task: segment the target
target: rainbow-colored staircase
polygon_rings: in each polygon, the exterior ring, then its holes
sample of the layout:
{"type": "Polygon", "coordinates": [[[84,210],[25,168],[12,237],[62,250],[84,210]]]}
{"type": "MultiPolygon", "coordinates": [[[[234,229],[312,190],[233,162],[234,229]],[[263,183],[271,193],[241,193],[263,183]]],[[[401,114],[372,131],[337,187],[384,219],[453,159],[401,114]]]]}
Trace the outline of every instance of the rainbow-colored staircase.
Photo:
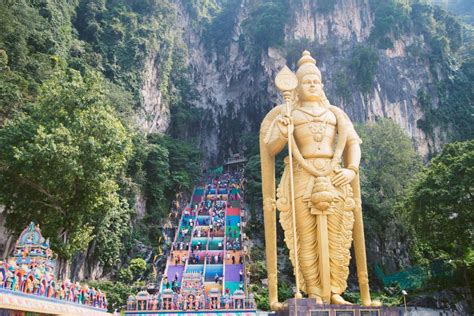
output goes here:
{"type": "MultiPolygon", "coordinates": [[[[252,296],[248,297],[246,280],[245,257],[242,247],[243,212],[241,208],[240,185],[240,179],[227,174],[217,178],[209,178],[207,183],[194,189],[190,203],[182,211],[178,229],[173,241],[171,250],[160,287],[160,292],[154,297],[149,296],[146,303],[138,302],[138,296],[129,299],[127,314],[135,314],[140,310],[164,310],[171,311],[200,310],[227,311],[231,310],[239,315],[255,315],[255,305],[252,296]]],[[[144,298],[147,293],[142,293],[144,298]]]]}

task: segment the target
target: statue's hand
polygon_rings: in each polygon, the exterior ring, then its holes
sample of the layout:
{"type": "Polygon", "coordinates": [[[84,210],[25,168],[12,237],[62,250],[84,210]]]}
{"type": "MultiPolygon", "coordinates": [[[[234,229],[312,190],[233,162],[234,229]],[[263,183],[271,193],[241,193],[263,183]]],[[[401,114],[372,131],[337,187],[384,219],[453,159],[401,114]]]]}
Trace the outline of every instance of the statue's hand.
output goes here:
{"type": "Polygon", "coordinates": [[[333,185],[337,187],[343,185],[349,184],[353,179],[356,174],[353,170],[343,168],[335,171],[337,174],[332,180],[333,185]]]}
{"type": "Polygon", "coordinates": [[[292,118],[286,115],[285,116],[281,116],[277,121],[277,125],[283,137],[287,138],[288,136],[288,134],[292,134],[294,130],[294,126],[293,123],[292,118]]]}

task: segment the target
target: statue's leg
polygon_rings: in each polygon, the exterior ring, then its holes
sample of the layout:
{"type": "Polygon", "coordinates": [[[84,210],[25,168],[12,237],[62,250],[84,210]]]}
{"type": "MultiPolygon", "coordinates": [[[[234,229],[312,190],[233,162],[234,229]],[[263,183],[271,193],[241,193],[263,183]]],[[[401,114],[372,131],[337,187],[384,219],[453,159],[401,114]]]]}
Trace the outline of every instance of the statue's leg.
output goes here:
{"type": "Polygon", "coordinates": [[[320,292],[320,286],[318,262],[318,255],[317,251],[318,247],[316,238],[317,234],[317,220],[316,216],[312,215],[307,207],[307,203],[302,201],[302,197],[295,199],[296,217],[296,226],[298,234],[298,242],[299,252],[298,250],[299,261],[305,284],[307,295],[313,298],[319,298],[320,292]]]}
{"type": "Polygon", "coordinates": [[[343,209],[342,205],[336,205],[336,207],[333,214],[328,215],[328,228],[329,250],[330,260],[331,282],[331,291],[333,294],[332,302],[336,304],[347,304],[340,296],[345,290],[347,286],[347,280],[349,273],[350,251],[352,240],[352,233],[354,218],[352,211],[348,211],[343,209]]]}

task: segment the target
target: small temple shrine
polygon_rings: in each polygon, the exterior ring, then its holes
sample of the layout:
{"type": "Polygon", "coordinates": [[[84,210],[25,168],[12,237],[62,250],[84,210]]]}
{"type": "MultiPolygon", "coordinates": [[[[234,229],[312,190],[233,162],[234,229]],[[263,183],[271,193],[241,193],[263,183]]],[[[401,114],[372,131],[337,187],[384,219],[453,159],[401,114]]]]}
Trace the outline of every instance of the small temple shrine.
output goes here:
{"type": "Polygon", "coordinates": [[[25,268],[33,266],[39,268],[43,274],[49,274],[55,277],[56,265],[56,261],[54,257],[54,254],[50,248],[50,244],[49,239],[45,239],[42,235],[39,226],[32,222],[23,230],[16,243],[14,254],[9,260],[10,264],[14,262],[19,268],[25,268]]]}
{"type": "Polygon", "coordinates": [[[0,261],[0,315],[23,315],[27,313],[36,313],[33,315],[106,315],[107,301],[105,293],[88,285],[77,282],[73,283],[68,279],[59,280],[56,271],[56,260],[55,255],[51,249],[49,239],[44,238],[38,225],[32,222],[21,233],[15,245],[14,254],[5,261],[0,261]]]}

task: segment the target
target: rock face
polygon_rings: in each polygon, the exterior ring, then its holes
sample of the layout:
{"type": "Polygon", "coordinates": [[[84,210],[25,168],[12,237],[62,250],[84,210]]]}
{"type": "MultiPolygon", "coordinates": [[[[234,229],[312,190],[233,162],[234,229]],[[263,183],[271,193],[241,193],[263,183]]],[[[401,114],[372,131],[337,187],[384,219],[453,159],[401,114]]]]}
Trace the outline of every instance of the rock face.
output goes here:
{"type": "Polygon", "coordinates": [[[367,0],[353,0],[335,1],[334,8],[323,10],[319,9],[316,1],[307,0],[297,1],[292,0],[291,5],[295,10],[292,18],[291,25],[287,28],[286,39],[306,39],[323,44],[329,41],[335,40],[341,43],[351,41],[355,41],[359,42],[366,41],[369,37],[373,21],[373,17],[367,0]]]}
{"type": "Polygon", "coordinates": [[[209,110],[210,116],[203,118],[209,128],[202,129],[201,146],[211,163],[216,161],[221,154],[229,156],[230,152],[223,152],[222,148],[231,144],[231,150],[238,150],[239,142],[230,135],[228,128],[229,119],[233,122],[238,121],[242,131],[248,130],[255,122],[255,118],[245,111],[251,108],[260,111],[259,117],[269,109],[267,100],[274,100],[276,96],[267,99],[267,89],[273,89],[265,83],[267,78],[266,74],[252,72],[250,68],[249,55],[243,53],[238,41],[241,34],[240,24],[247,14],[246,1],[243,1],[236,13],[232,39],[227,47],[222,51],[210,50],[202,37],[202,30],[193,26],[194,21],[185,9],[184,3],[177,1],[178,14],[177,23],[178,28],[183,30],[183,41],[187,46],[189,65],[191,70],[190,79],[198,93],[198,97],[194,105],[202,109],[209,110]],[[259,104],[249,107],[250,100],[258,100],[259,104]],[[227,137],[227,143],[223,143],[227,137]]]}
{"type": "Polygon", "coordinates": [[[137,123],[145,133],[160,132],[164,132],[167,128],[169,124],[169,106],[164,102],[162,92],[160,89],[160,84],[162,80],[162,75],[157,51],[154,51],[149,53],[145,61],[142,76],[142,84],[140,92],[142,98],[141,101],[141,107],[137,116],[137,123]]]}
{"type": "Polygon", "coordinates": [[[184,2],[175,0],[178,9],[177,28],[183,30],[182,39],[187,47],[191,81],[198,91],[197,107],[209,110],[210,116],[205,118],[208,122],[201,141],[201,146],[212,163],[241,149],[240,136],[247,131],[256,132],[265,113],[281,99],[275,90],[273,81],[276,73],[284,64],[292,64],[295,60],[287,60],[291,47],[297,43],[299,55],[304,48],[311,50],[323,75],[326,93],[331,103],[343,108],[355,122],[373,121],[381,117],[391,118],[401,126],[412,139],[419,153],[425,157],[438,148],[443,136],[439,130],[434,130],[434,135],[427,135],[417,127],[417,120],[422,119],[424,114],[417,101],[418,90],[433,91],[432,77],[428,63],[408,53],[408,48],[415,43],[423,43],[423,37],[419,35],[402,36],[395,40],[392,49],[374,49],[378,60],[373,80],[368,91],[362,92],[348,66],[356,47],[367,45],[374,21],[374,14],[368,0],[337,0],[332,8],[323,10],[317,4],[321,1],[301,0],[289,0],[290,18],[285,27],[285,44],[278,48],[271,47],[255,55],[245,38],[243,22],[249,15],[249,8],[255,1],[241,0],[240,5],[235,11],[233,33],[227,45],[218,49],[210,47],[203,36],[203,29],[198,27],[185,8],[184,2]],[[232,131],[229,122],[237,123],[239,127],[237,134],[232,131]]]}

